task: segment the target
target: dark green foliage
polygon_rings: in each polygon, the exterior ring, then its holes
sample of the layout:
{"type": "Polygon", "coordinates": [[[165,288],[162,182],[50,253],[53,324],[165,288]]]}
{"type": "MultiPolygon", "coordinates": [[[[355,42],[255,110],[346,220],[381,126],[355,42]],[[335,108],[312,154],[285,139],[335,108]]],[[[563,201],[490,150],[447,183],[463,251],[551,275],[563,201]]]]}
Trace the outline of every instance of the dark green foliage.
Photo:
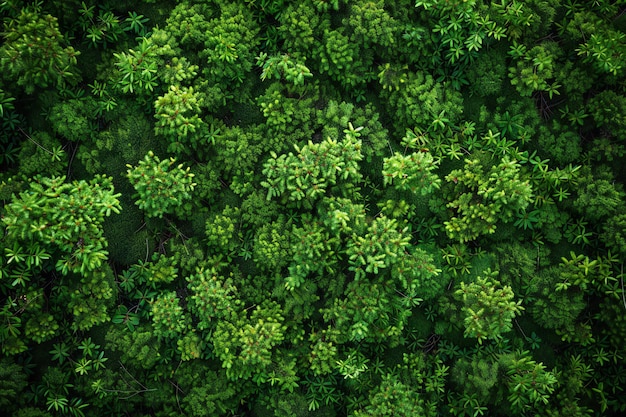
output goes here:
{"type": "Polygon", "coordinates": [[[112,351],[119,352],[120,356],[119,358],[122,364],[128,364],[132,363],[134,367],[138,367],[146,369],[152,369],[159,360],[161,343],[152,332],[152,330],[144,326],[138,327],[132,333],[120,326],[111,326],[106,335],[106,348],[112,351]]]}
{"type": "Polygon", "coordinates": [[[497,386],[499,378],[499,363],[486,358],[474,357],[471,361],[467,359],[459,359],[454,366],[451,373],[453,379],[460,389],[471,396],[476,395],[478,403],[485,403],[488,399],[495,385],[497,386]]]}
{"type": "Polygon", "coordinates": [[[39,174],[50,177],[61,175],[65,170],[67,163],[65,152],[62,147],[60,142],[52,137],[46,132],[35,132],[31,135],[25,134],[28,140],[22,143],[18,157],[20,165],[20,170],[26,178],[39,174]]]}
{"type": "Polygon", "coordinates": [[[468,71],[468,80],[471,91],[475,94],[482,96],[489,96],[494,95],[501,91],[506,75],[505,56],[497,49],[493,49],[489,51],[481,53],[480,57],[473,62],[468,71]]]}
{"type": "Polygon", "coordinates": [[[237,409],[237,404],[240,399],[237,393],[237,387],[226,378],[224,371],[217,371],[211,370],[205,363],[191,362],[186,363],[182,363],[176,372],[175,379],[180,390],[185,393],[181,403],[183,409],[189,416],[226,415],[237,409]]]}
{"type": "Polygon", "coordinates": [[[53,129],[58,134],[68,140],[78,142],[84,141],[89,142],[95,135],[95,112],[96,102],[90,97],[78,99],[72,99],[64,101],[60,101],[51,108],[48,116],[53,129]]]}
{"type": "Polygon", "coordinates": [[[596,95],[588,102],[587,107],[589,113],[598,127],[605,129],[613,136],[620,139],[626,135],[626,120],[624,115],[626,114],[626,97],[611,90],[605,90],[596,95]]]}
{"type": "Polygon", "coordinates": [[[0,51],[0,376],[0,402],[4,414],[19,416],[369,416],[560,416],[625,415],[624,386],[626,211],[624,203],[626,22],[621,1],[479,0],[260,0],[30,1],[6,0],[0,6],[3,27],[0,51]]]}
{"type": "Polygon", "coordinates": [[[39,3],[23,8],[16,17],[5,20],[3,30],[4,43],[0,50],[0,69],[11,80],[24,89],[26,93],[33,94],[36,88],[44,88],[49,86],[62,87],[68,84],[74,85],[80,78],[75,69],[78,53],[72,46],[67,46],[59,27],[57,18],[42,11],[39,3]]]}
{"type": "Polygon", "coordinates": [[[610,171],[603,170],[594,175],[589,172],[582,178],[583,184],[578,190],[578,196],[574,201],[574,207],[583,215],[590,220],[597,221],[611,215],[615,214],[618,208],[623,205],[624,198],[626,195],[622,189],[621,184],[616,184],[610,171]]]}
{"type": "Polygon", "coordinates": [[[571,338],[575,337],[577,326],[576,320],[585,307],[585,303],[583,299],[583,294],[576,286],[569,289],[563,289],[557,286],[563,279],[560,275],[558,270],[554,267],[536,274],[531,281],[531,285],[538,297],[529,309],[535,321],[544,327],[557,330],[563,332],[564,337],[571,338]]]}
{"type": "Polygon", "coordinates": [[[22,394],[22,392],[27,386],[27,376],[23,371],[21,366],[14,362],[14,360],[10,358],[3,358],[0,362],[0,389],[0,405],[5,410],[16,410],[16,405],[20,403],[19,398],[22,394]]]}
{"type": "Polygon", "coordinates": [[[619,214],[610,218],[606,221],[604,230],[600,237],[607,246],[609,248],[616,253],[619,253],[622,257],[626,252],[626,214],[619,214]]]}

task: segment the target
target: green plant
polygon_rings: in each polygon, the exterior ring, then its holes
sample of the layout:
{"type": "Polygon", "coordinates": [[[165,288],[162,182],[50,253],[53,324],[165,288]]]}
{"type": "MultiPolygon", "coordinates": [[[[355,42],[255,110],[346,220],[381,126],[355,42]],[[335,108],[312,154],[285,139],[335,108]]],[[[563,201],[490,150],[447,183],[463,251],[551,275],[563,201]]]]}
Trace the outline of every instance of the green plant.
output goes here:
{"type": "Polygon", "coordinates": [[[361,142],[358,138],[360,128],[353,128],[351,124],[349,129],[345,131],[345,137],[341,142],[328,138],[319,144],[309,141],[307,145],[301,147],[294,145],[297,154],[292,153],[279,155],[270,151],[271,157],[265,162],[263,172],[267,179],[260,184],[267,189],[267,200],[287,194],[287,199],[291,201],[302,201],[309,206],[317,199],[326,193],[327,188],[331,188],[341,181],[350,182],[360,179],[358,163],[362,158],[361,149],[361,142]]]}
{"type": "Polygon", "coordinates": [[[261,80],[276,78],[279,79],[283,78],[296,86],[304,84],[305,78],[310,78],[314,75],[310,71],[304,64],[300,63],[293,59],[287,54],[268,57],[268,54],[262,52],[257,58],[257,65],[262,67],[261,80]]]}
{"type": "Polygon", "coordinates": [[[7,19],[4,25],[3,34],[4,42],[0,50],[0,68],[29,94],[33,93],[37,87],[42,88],[50,86],[61,87],[67,83],[73,85],[81,78],[76,70],[77,58],[80,53],[71,46],[63,46],[67,43],[61,32],[56,18],[48,14],[44,14],[38,3],[21,9],[17,17],[7,19]]]}
{"type": "Polygon", "coordinates": [[[151,93],[158,84],[157,79],[157,65],[155,59],[154,44],[146,38],[142,38],[136,51],[130,48],[128,52],[113,53],[116,60],[115,64],[118,69],[120,77],[117,84],[123,93],[133,93],[139,95],[151,93]]]}
{"type": "Polygon", "coordinates": [[[521,305],[521,301],[513,302],[514,294],[509,286],[501,286],[499,281],[494,279],[495,274],[488,270],[485,277],[478,277],[476,282],[468,284],[461,282],[460,287],[455,293],[455,297],[463,303],[461,310],[464,315],[465,337],[475,337],[481,345],[486,339],[496,339],[512,329],[512,320],[524,309],[521,305]]]}
{"type": "Polygon", "coordinates": [[[149,217],[161,217],[165,214],[172,214],[183,215],[190,212],[192,205],[188,202],[191,198],[191,192],[196,185],[193,181],[194,174],[190,172],[190,168],[183,169],[183,164],[176,165],[176,160],[172,158],[162,160],[150,150],[147,155],[135,167],[128,165],[127,176],[135,190],[137,199],[136,203],[149,217]]]}

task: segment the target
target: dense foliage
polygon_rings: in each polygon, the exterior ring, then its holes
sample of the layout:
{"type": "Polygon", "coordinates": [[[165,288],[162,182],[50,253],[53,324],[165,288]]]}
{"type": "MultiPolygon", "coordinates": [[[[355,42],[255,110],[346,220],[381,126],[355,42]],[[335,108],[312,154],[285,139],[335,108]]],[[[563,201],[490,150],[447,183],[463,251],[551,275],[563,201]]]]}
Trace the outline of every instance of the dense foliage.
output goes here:
{"type": "Polygon", "coordinates": [[[0,104],[0,405],[4,414],[21,417],[148,416],[598,416],[626,414],[626,298],[624,266],[626,251],[626,10],[625,1],[539,0],[142,0],[8,0],[1,3],[0,104]]]}

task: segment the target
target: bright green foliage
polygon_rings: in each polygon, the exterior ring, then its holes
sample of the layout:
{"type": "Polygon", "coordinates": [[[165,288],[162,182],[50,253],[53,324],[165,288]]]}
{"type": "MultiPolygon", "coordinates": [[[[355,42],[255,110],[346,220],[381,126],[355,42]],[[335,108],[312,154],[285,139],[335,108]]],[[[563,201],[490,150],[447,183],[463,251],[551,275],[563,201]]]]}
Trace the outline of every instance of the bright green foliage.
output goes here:
{"type": "Polygon", "coordinates": [[[550,98],[560,94],[558,89],[561,87],[554,79],[558,63],[557,60],[558,47],[557,43],[545,42],[526,51],[524,47],[514,43],[511,47],[509,54],[513,56],[517,59],[517,66],[509,68],[509,78],[511,78],[511,84],[515,86],[520,95],[525,96],[529,96],[534,92],[539,91],[543,91],[547,92],[550,98]]]}
{"type": "Polygon", "coordinates": [[[476,338],[480,344],[487,339],[499,339],[503,333],[509,332],[512,328],[512,321],[523,309],[521,301],[515,302],[513,292],[510,286],[501,286],[500,282],[494,279],[495,274],[488,271],[486,277],[478,277],[476,282],[468,284],[461,282],[460,289],[455,292],[455,297],[463,303],[461,310],[464,316],[465,336],[476,338]]]}
{"type": "Polygon", "coordinates": [[[602,25],[596,32],[590,35],[589,39],[582,43],[577,50],[578,55],[583,57],[584,61],[593,64],[597,68],[606,73],[612,74],[614,76],[623,75],[626,68],[626,35],[622,32],[607,28],[602,25]]]}
{"type": "Polygon", "coordinates": [[[5,20],[3,31],[4,42],[0,50],[0,68],[3,73],[25,89],[26,93],[31,94],[38,88],[44,88],[50,86],[63,87],[66,83],[75,84],[79,77],[75,67],[79,53],[70,46],[63,46],[66,42],[59,28],[57,19],[49,14],[44,14],[38,5],[22,9],[16,18],[5,20]]]}
{"type": "Polygon", "coordinates": [[[309,69],[302,63],[297,62],[287,54],[268,57],[266,53],[261,53],[257,59],[257,65],[262,67],[261,80],[272,79],[284,79],[296,86],[304,84],[305,78],[309,78],[313,76],[309,69]]]}
{"type": "Polygon", "coordinates": [[[210,253],[221,253],[230,256],[239,244],[239,236],[237,232],[238,227],[239,209],[227,206],[222,212],[207,220],[206,225],[206,232],[205,232],[207,244],[210,253]]]}
{"type": "Polygon", "coordinates": [[[319,58],[319,73],[325,74],[345,87],[354,88],[363,82],[364,77],[370,78],[372,74],[368,69],[372,57],[368,57],[368,51],[359,50],[357,43],[351,41],[348,35],[342,30],[330,30],[326,29],[323,33],[322,41],[318,43],[316,54],[319,58]]]}
{"type": "Polygon", "coordinates": [[[424,1],[415,1],[415,7],[423,8],[435,23],[432,32],[433,41],[439,46],[437,55],[433,59],[434,63],[440,60],[450,65],[455,65],[461,68],[476,58],[478,51],[491,39],[499,40],[506,37],[504,25],[500,26],[493,20],[482,2],[476,1],[457,1],[428,0],[424,1]]]}
{"type": "Polygon", "coordinates": [[[157,85],[157,66],[154,57],[154,45],[147,38],[142,38],[137,50],[129,49],[128,53],[124,52],[114,54],[120,77],[118,85],[124,93],[134,93],[138,95],[148,92],[152,92],[157,85]]]}
{"type": "Polygon", "coordinates": [[[440,187],[441,181],[437,175],[432,172],[438,165],[429,152],[419,152],[408,155],[402,155],[396,152],[393,157],[385,158],[382,172],[384,181],[384,185],[392,184],[396,189],[413,193],[424,195],[429,194],[440,187]]]}
{"type": "Polygon", "coordinates": [[[288,200],[293,201],[306,200],[309,205],[327,192],[327,188],[334,186],[340,181],[358,181],[361,176],[359,172],[358,162],[362,159],[361,148],[361,141],[357,139],[359,128],[346,131],[345,137],[341,142],[328,138],[320,143],[309,142],[301,148],[294,144],[296,154],[291,153],[278,155],[271,151],[272,157],[265,163],[263,172],[267,180],[261,183],[268,191],[267,200],[287,194],[288,200]]]}
{"type": "Polygon", "coordinates": [[[367,273],[378,274],[380,269],[384,269],[396,263],[403,254],[404,249],[409,243],[410,238],[407,234],[408,229],[406,227],[398,231],[398,225],[396,220],[382,216],[374,219],[364,236],[353,235],[347,245],[346,254],[348,258],[349,269],[354,272],[356,280],[363,279],[367,273]]]}
{"type": "MultiPolygon", "coordinates": [[[[329,16],[318,12],[310,2],[298,2],[287,5],[278,17],[281,24],[278,26],[277,31],[284,43],[283,48],[291,54],[297,54],[298,58],[302,58],[313,55],[313,51],[316,49],[319,42],[316,39],[317,34],[330,26],[329,16]]],[[[327,2],[323,1],[319,3],[328,4],[327,2]]]]}
{"type": "Polygon", "coordinates": [[[59,296],[62,300],[64,295],[69,296],[69,301],[64,308],[71,312],[74,318],[71,327],[74,331],[78,330],[85,331],[95,326],[109,321],[110,317],[108,313],[114,294],[113,274],[110,268],[100,267],[101,270],[92,272],[89,276],[84,277],[79,281],[72,282],[66,294],[59,296]]]}
{"type": "Polygon", "coordinates": [[[198,55],[203,61],[203,73],[211,82],[223,84],[240,84],[253,67],[257,54],[257,46],[260,41],[258,34],[259,30],[248,8],[244,7],[242,3],[236,2],[225,2],[220,5],[220,18],[209,20],[206,33],[199,33],[203,41],[203,49],[198,55]]]}
{"type": "MultiPolygon", "coordinates": [[[[404,383],[419,391],[419,396],[425,401],[426,415],[437,415],[437,409],[443,408],[443,396],[445,393],[445,386],[450,368],[445,362],[442,355],[428,355],[423,352],[408,353],[404,352],[402,356],[402,362],[398,369],[404,383]]],[[[442,352],[444,347],[442,344],[442,352]]]]}
{"type": "Polygon", "coordinates": [[[323,126],[322,133],[323,137],[340,137],[342,133],[345,129],[349,129],[350,123],[354,126],[358,126],[363,128],[359,131],[362,144],[362,152],[364,156],[364,160],[370,163],[376,158],[380,158],[386,151],[389,145],[387,129],[382,125],[379,114],[375,107],[370,104],[366,104],[365,107],[358,107],[351,103],[347,102],[337,102],[331,99],[324,110],[319,111],[317,115],[318,123],[323,126]]]}
{"type": "Polygon", "coordinates": [[[324,197],[318,206],[318,211],[326,228],[335,236],[346,235],[350,236],[355,233],[358,234],[364,233],[366,228],[365,213],[365,207],[360,204],[356,204],[351,200],[347,198],[328,197],[324,197]]]}
{"type": "Polygon", "coordinates": [[[182,87],[173,84],[164,96],[159,97],[155,102],[155,116],[157,120],[155,130],[156,134],[165,137],[169,143],[168,151],[187,154],[200,147],[205,146],[208,142],[205,137],[207,127],[199,116],[203,102],[202,95],[194,91],[194,87],[182,87]]]}
{"type": "Polygon", "coordinates": [[[235,320],[241,305],[241,301],[237,297],[237,289],[234,284],[232,277],[224,278],[209,270],[198,270],[195,274],[191,275],[187,278],[189,290],[193,293],[190,297],[190,311],[194,313],[198,320],[196,328],[202,330],[214,328],[217,320],[235,320]]]}
{"type": "Polygon", "coordinates": [[[346,379],[358,381],[368,368],[369,359],[365,357],[362,353],[354,349],[350,349],[344,359],[337,361],[337,366],[339,374],[343,376],[346,379]]]}
{"type": "Polygon", "coordinates": [[[624,203],[626,14],[621,0],[534,0],[142,0],[6,0],[0,2],[3,30],[0,50],[0,262],[0,410],[15,417],[202,416],[344,417],[349,416],[506,416],[579,417],[626,414],[624,391],[626,208],[624,203]]]}
{"type": "Polygon", "coordinates": [[[32,179],[28,190],[13,197],[13,201],[5,206],[6,213],[2,219],[7,237],[13,244],[4,248],[9,264],[22,265],[29,267],[39,267],[45,260],[50,259],[50,253],[59,250],[59,257],[56,262],[56,268],[65,275],[74,272],[86,275],[100,267],[107,257],[106,242],[103,235],[102,222],[112,213],[120,213],[119,194],[115,194],[111,177],[98,176],[89,182],[83,181],[65,182],[65,177],[55,177],[51,178],[39,177],[32,179]]]}
{"type": "Polygon", "coordinates": [[[454,199],[446,205],[455,210],[456,215],[444,223],[449,238],[465,242],[476,239],[479,235],[495,233],[497,221],[510,222],[515,213],[526,208],[532,199],[532,188],[529,182],[520,178],[520,164],[505,156],[499,163],[488,170],[484,168],[478,159],[466,159],[464,169],[453,170],[445,179],[450,183],[454,183],[453,190],[454,199]]]}
{"type": "Polygon", "coordinates": [[[187,361],[200,358],[202,354],[205,344],[198,334],[194,331],[190,331],[185,334],[182,338],[177,341],[177,349],[181,356],[181,361],[187,361]]]}
{"type": "Polygon", "coordinates": [[[123,34],[125,30],[131,30],[140,29],[145,20],[142,21],[141,16],[137,16],[135,12],[136,19],[126,19],[130,21],[130,25],[125,28],[124,23],[119,16],[115,15],[112,11],[102,7],[98,7],[98,12],[96,15],[96,6],[87,6],[83,1],[79,10],[80,15],[78,19],[78,23],[85,34],[86,40],[88,40],[91,46],[95,47],[101,44],[104,49],[111,44],[115,44],[123,34]]]}
{"type": "Polygon", "coordinates": [[[265,118],[265,124],[268,130],[269,138],[264,138],[268,149],[275,152],[279,152],[290,148],[283,142],[288,141],[294,143],[310,139],[314,133],[312,124],[314,112],[312,108],[314,101],[311,97],[299,96],[294,96],[282,87],[282,83],[274,82],[268,88],[263,95],[259,96],[256,100],[265,118]]]}
{"type": "Polygon", "coordinates": [[[336,251],[337,240],[332,238],[328,232],[323,226],[320,221],[309,216],[302,218],[302,226],[292,228],[292,248],[294,255],[289,266],[289,275],[286,279],[285,286],[289,289],[293,289],[301,285],[310,273],[320,274],[331,273],[335,272],[337,267],[335,255],[336,251]]]}
{"type": "Polygon", "coordinates": [[[234,321],[220,321],[213,334],[214,351],[221,361],[227,375],[231,379],[247,379],[262,372],[272,364],[274,354],[278,353],[274,347],[283,341],[285,328],[279,306],[272,303],[266,303],[261,306],[256,306],[248,318],[246,312],[241,313],[234,321]]]}
{"type": "Polygon", "coordinates": [[[396,121],[395,127],[398,134],[404,134],[406,130],[416,127],[426,130],[430,128],[437,130],[445,127],[446,123],[456,123],[462,111],[462,99],[459,93],[438,82],[429,74],[422,72],[411,72],[407,66],[401,66],[394,64],[387,63],[378,67],[378,78],[381,89],[380,94],[381,99],[385,100],[396,121]],[[445,100],[441,99],[445,96],[445,100]]]}
{"type": "Polygon", "coordinates": [[[161,160],[150,150],[141,162],[135,167],[128,165],[127,176],[136,191],[136,203],[149,217],[161,217],[165,214],[172,214],[183,215],[191,211],[191,205],[187,202],[191,197],[191,192],[196,185],[193,181],[194,174],[190,172],[190,168],[183,169],[183,164],[176,165],[176,160],[172,158],[161,160]]]}
{"type": "Polygon", "coordinates": [[[151,313],[154,331],[158,338],[175,338],[181,336],[187,328],[188,324],[187,319],[180,304],[177,294],[172,291],[160,294],[157,298],[151,302],[151,313]]]}
{"type": "Polygon", "coordinates": [[[267,140],[265,132],[260,127],[243,128],[238,126],[231,128],[223,128],[219,136],[216,140],[214,149],[215,161],[221,171],[223,176],[231,180],[231,190],[236,193],[242,196],[252,191],[251,183],[254,167],[258,164],[261,154],[266,147],[272,149],[273,140],[267,140]]]}
{"type": "Polygon", "coordinates": [[[398,416],[406,417],[417,416],[431,416],[426,411],[424,401],[414,387],[403,383],[394,374],[387,374],[383,378],[379,386],[371,392],[367,404],[363,409],[355,411],[354,417],[367,417],[398,416]]]}
{"type": "Polygon", "coordinates": [[[146,285],[154,289],[158,288],[174,281],[178,278],[178,269],[174,258],[153,254],[151,262],[145,262],[141,260],[129,269],[130,273],[133,274],[134,279],[139,286],[146,285]]]}
{"type": "Polygon", "coordinates": [[[254,240],[253,257],[255,264],[259,269],[269,271],[278,271],[289,262],[293,255],[292,250],[290,233],[286,233],[287,227],[283,221],[277,221],[263,226],[259,228],[254,240]]]}
{"type": "Polygon", "coordinates": [[[189,60],[185,57],[174,57],[166,63],[162,71],[158,74],[167,85],[176,85],[193,80],[198,74],[199,67],[197,65],[191,64],[189,60]]]}
{"type": "Polygon", "coordinates": [[[378,283],[371,283],[363,281],[352,281],[347,287],[344,298],[337,298],[330,308],[322,310],[326,321],[334,323],[339,335],[334,342],[339,343],[369,341],[379,340],[399,335],[403,328],[410,313],[410,309],[394,310],[393,302],[398,295],[394,293],[390,293],[389,289],[378,283]]]}
{"type": "Polygon", "coordinates": [[[50,314],[41,314],[38,318],[32,317],[26,322],[25,329],[25,336],[38,343],[42,342],[49,339],[56,334],[59,326],[54,317],[50,314]]]}
{"type": "Polygon", "coordinates": [[[423,249],[416,246],[408,246],[393,266],[391,270],[391,277],[401,285],[395,291],[400,291],[403,303],[408,307],[413,307],[415,300],[429,300],[434,299],[442,292],[446,281],[439,275],[442,270],[436,267],[432,254],[423,249]]]}
{"type": "Polygon", "coordinates": [[[209,4],[192,4],[188,1],[183,1],[176,5],[170,12],[165,29],[159,36],[174,38],[163,42],[168,49],[179,47],[192,49],[197,53],[202,47],[205,32],[209,31],[209,20],[213,16],[214,11],[209,4]]]}
{"type": "Polygon", "coordinates": [[[333,329],[329,327],[329,328],[318,331],[314,331],[309,334],[309,347],[310,351],[308,358],[310,369],[316,376],[330,374],[336,367],[338,351],[337,345],[332,341],[337,339],[337,330],[333,329]]]}
{"type": "Polygon", "coordinates": [[[360,45],[367,47],[371,45],[375,45],[381,48],[393,48],[400,28],[396,21],[392,18],[384,8],[384,2],[381,0],[376,1],[360,1],[351,4],[349,16],[346,21],[347,25],[353,29],[351,36],[360,45]]]}
{"type": "Polygon", "coordinates": [[[113,297],[112,273],[106,264],[107,254],[103,228],[104,218],[120,211],[119,194],[114,194],[111,177],[99,176],[89,182],[81,180],[67,183],[64,177],[35,177],[30,184],[29,189],[13,196],[11,203],[5,205],[5,214],[2,219],[4,224],[5,240],[4,252],[6,265],[3,271],[8,279],[3,282],[4,291],[8,291],[10,295],[4,306],[3,314],[6,324],[0,337],[3,341],[3,352],[11,354],[19,353],[25,346],[16,339],[24,330],[24,335],[38,343],[51,339],[61,327],[59,321],[62,312],[69,312],[74,321],[64,320],[67,326],[74,330],[85,330],[108,320],[109,302],[113,297]],[[50,285],[49,276],[55,270],[70,278],[57,281],[49,298],[38,286],[50,285]],[[17,299],[26,302],[24,306],[18,306],[17,299]],[[44,312],[44,305],[52,308],[51,312],[44,312]]]}

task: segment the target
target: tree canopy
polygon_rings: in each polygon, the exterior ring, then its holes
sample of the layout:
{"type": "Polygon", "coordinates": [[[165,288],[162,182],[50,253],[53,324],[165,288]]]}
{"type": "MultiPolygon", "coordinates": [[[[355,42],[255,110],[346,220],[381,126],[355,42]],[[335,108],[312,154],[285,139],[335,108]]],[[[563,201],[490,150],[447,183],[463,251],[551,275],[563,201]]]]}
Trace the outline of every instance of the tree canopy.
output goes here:
{"type": "Polygon", "coordinates": [[[153,416],[429,416],[594,416],[625,415],[626,299],[624,264],[626,260],[626,5],[623,1],[539,0],[138,0],[7,0],[0,5],[0,405],[4,414],[18,417],[153,416]]]}

